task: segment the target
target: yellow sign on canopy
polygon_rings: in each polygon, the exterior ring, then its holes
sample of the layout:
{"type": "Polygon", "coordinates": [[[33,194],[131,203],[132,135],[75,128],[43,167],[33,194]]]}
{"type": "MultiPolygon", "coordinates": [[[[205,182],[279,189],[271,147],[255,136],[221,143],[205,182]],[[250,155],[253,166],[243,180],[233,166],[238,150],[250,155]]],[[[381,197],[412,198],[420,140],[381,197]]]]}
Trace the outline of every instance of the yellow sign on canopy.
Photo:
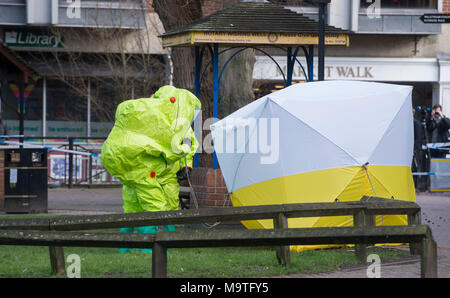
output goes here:
{"type": "MultiPolygon", "coordinates": [[[[162,36],[163,47],[168,47],[188,45],[192,45],[201,43],[238,44],[247,45],[256,44],[279,45],[317,45],[319,40],[317,34],[311,33],[281,33],[259,32],[215,32],[204,31],[200,32],[186,32],[174,35],[162,36]]],[[[347,34],[326,34],[325,39],[325,45],[338,45],[349,46],[349,38],[347,34]]]]}

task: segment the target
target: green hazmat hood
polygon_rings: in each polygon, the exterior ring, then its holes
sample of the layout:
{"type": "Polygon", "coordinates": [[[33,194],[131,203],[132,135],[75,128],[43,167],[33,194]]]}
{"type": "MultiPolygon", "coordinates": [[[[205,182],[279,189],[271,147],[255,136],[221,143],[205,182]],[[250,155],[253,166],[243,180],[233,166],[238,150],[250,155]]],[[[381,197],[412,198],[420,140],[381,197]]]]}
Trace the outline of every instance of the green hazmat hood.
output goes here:
{"type": "Polygon", "coordinates": [[[148,173],[149,167],[161,171],[185,156],[192,153],[192,149],[187,145],[182,145],[183,138],[187,136],[197,108],[201,108],[201,103],[190,91],[169,86],[163,86],[150,98],[123,101],[118,107],[115,116],[115,123],[113,128],[102,148],[101,161],[106,170],[112,175],[120,179],[122,183],[131,183],[138,182],[145,178],[148,173]]]}

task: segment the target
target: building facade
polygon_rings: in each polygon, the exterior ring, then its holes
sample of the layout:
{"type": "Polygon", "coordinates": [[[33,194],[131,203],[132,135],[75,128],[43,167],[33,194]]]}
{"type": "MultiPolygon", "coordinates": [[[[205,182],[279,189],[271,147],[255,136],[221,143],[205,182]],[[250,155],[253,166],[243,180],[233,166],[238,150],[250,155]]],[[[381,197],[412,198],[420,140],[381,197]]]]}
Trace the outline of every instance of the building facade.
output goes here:
{"type": "MultiPolygon", "coordinates": [[[[430,107],[437,103],[442,104],[445,114],[450,115],[450,41],[450,24],[424,23],[421,18],[425,14],[441,14],[450,13],[450,0],[332,0],[328,7],[328,24],[351,31],[349,47],[326,47],[325,74],[325,80],[362,80],[413,85],[414,89],[413,94],[413,105],[430,107]]],[[[258,57],[254,70],[255,87],[259,90],[262,86],[269,90],[279,86],[282,79],[281,72],[268,58],[258,57]]],[[[304,1],[278,1],[289,8],[317,19],[317,9],[304,1]]],[[[294,73],[296,82],[305,80],[301,67],[297,65],[294,73]]],[[[274,57],[285,68],[286,62],[284,57],[274,57]]],[[[300,57],[299,59],[305,66],[305,60],[300,57]]]]}
{"type": "MultiPolygon", "coordinates": [[[[112,127],[114,114],[117,103],[125,99],[147,96],[168,79],[168,52],[162,48],[159,37],[164,31],[158,18],[151,8],[151,1],[126,0],[0,0],[0,38],[9,47],[18,53],[40,75],[21,89],[13,77],[1,77],[1,113],[10,128],[10,134],[17,134],[19,130],[18,102],[21,95],[25,100],[25,135],[32,137],[106,137],[112,127]]],[[[413,105],[430,107],[437,103],[443,104],[445,114],[450,115],[450,24],[426,24],[420,18],[425,14],[450,13],[450,0],[331,0],[328,10],[328,24],[351,31],[349,46],[330,47],[325,50],[325,80],[361,80],[414,85],[413,105]]],[[[203,168],[192,178],[202,204],[213,206],[223,206],[228,194],[220,171],[203,168]]],[[[256,56],[253,77],[257,96],[278,88],[283,88],[281,73],[274,62],[265,56],[256,56]]],[[[318,9],[306,1],[298,0],[272,1],[317,20],[318,9]]],[[[205,16],[239,0],[204,0],[202,8],[205,16]]],[[[50,177],[59,178],[66,176],[66,161],[56,155],[50,166],[50,177]]],[[[86,160],[76,158],[77,178],[83,179],[81,167],[88,167],[86,160]]],[[[301,82],[305,80],[301,67],[297,65],[294,71],[294,82],[301,82]]],[[[274,57],[280,66],[286,68],[286,55],[274,57]]],[[[306,60],[299,55],[299,61],[306,66],[306,60]]],[[[98,166],[99,173],[103,170],[98,166]]]]}
{"type": "MultiPolygon", "coordinates": [[[[159,19],[147,1],[137,0],[0,0],[0,37],[2,50],[0,57],[4,61],[3,53],[16,57],[34,72],[24,83],[16,73],[17,65],[8,62],[0,64],[0,111],[3,122],[7,123],[9,135],[25,134],[27,142],[70,150],[69,138],[106,138],[112,128],[117,105],[124,100],[149,96],[160,86],[168,81],[167,54],[157,36],[164,32],[159,19]]],[[[103,168],[98,157],[75,155],[73,159],[73,184],[84,183],[118,183],[103,168]]],[[[69,154],[50,150],[48,166],[49,182],[58,181],[69,184],[69,154]]],[[[73,150],[100,152],[102,140],[74,140],[73,150]]]]}
{"type": "MultiPolygon", "coordinates": [[[[163,31],[158,18],[145,1],[137,0],[87,0],[83,1],[49,0],[0,0],[0,39],[26,61],[39,75],[24,87],[23,94],[25,101],[25,135],[31,137],[106,137],[113,124],[115,108],[118,102],[132,98],[147,96],[167,78],[166,68],[167,52],[162,49],[158,36],[163,31]]],[[[19,134],[19,87],[13,78],[2,78],[1,99],[1,113],[10,129],[9,134],[19,134]]]]}

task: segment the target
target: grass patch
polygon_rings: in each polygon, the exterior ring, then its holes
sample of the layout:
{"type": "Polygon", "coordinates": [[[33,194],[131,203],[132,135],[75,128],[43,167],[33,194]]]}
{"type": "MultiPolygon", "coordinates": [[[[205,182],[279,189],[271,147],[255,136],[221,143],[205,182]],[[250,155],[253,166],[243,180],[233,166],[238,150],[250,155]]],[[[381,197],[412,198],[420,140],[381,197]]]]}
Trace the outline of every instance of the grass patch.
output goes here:
{"type": "MultiPolygon", "coordinates": [[[[196,248],[170,249],[168,257],[168,277],[184,278],[197,277],[262,277],[304,273],[316,273],[332,271],[342,267],[354,265],[358,263],[353,251],[347,248],[296,252],[291,252],[291,266],[280,266],[276,260],[274,247],[247,247],[245,248],[196,248]]],[[[151,278],[152,254],[134,253],[119,254],[116,248],[77,248],[69,247],[65,249],[65,258],[71,254],[78,254],[81,259],[81,277],[86,278],[151,278]]],[[[0,277],[33,278],[51,277],[48,247],[14,246],[0,246],[0,277]]],[[[406,252],[388,248],[373,248],[368,250],[368,253],[377,253],[383,261],[403,258],[410,255],[406,252]]],[[[71,264],[66,263],[66,268],[71,264]]]]}
{"type": "MultiPolygon", "coordinates": [[[[296,274],[312,274],[332,271],[340,268],[358,264],[354,251],[348,248],[291,252],[291,266],[280,266],[276,259],[274,247],[250,247],[234,248],[195,248],[169,249],[168,262],[168,277],[175,278],[189,278],[193,277],[204,278],[263,277],[296,274]]],[[[81,277],[86,278],[149,278],[152,274],[152,254],[134,253],[119,254],[117,248],[99,248],[65,247],[64,251],[66,259],[71,254],[79,254],[81,261],[81,277]]],[[[49,247],[21,246],[0,246],[0,277],[17,278],[41,278],[54,277],[50,273],[49,247]]],[[[377,248],[368,249],[368,254],[374,253],[379,255],[382,261],[401,259],[409,256],[409,253],[389,248],[377,248]]],[[[12,216],[2,218],[43,218],[56,216],[12,216]]],[[[177,227],[178,232],[183,229],[187,232],[194,227],[186,226],[181,228],[177,227]]],[[[111,229],[89,232],[111,232],[111,229]]],[[[66,268],[71,264],[66,262],[66,268]]],[[[112,229],[117,233],[117,229],[112,229]]]]}

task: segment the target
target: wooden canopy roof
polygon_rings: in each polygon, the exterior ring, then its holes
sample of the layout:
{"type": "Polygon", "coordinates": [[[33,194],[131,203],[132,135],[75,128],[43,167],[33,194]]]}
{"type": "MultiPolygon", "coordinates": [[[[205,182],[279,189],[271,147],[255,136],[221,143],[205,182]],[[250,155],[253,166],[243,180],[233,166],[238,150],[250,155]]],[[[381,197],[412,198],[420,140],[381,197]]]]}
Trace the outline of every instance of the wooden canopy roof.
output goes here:
{"type": "MultiPolygon", "coordinates": [[[[232,6],[205,17],[189,25],[167,32],[160,36],[164,47],[186,46],[204,43],[215,43],[231,45],[247,45],[251,44],[268,45],[305,45],[318,44],[318,22],[314,20],[278,5],[267,2],[240,2],[232,6]]],[[[325,45],[348,45],[348,32],[342,29],[327,25],[325,27],[325,45]]]]}

